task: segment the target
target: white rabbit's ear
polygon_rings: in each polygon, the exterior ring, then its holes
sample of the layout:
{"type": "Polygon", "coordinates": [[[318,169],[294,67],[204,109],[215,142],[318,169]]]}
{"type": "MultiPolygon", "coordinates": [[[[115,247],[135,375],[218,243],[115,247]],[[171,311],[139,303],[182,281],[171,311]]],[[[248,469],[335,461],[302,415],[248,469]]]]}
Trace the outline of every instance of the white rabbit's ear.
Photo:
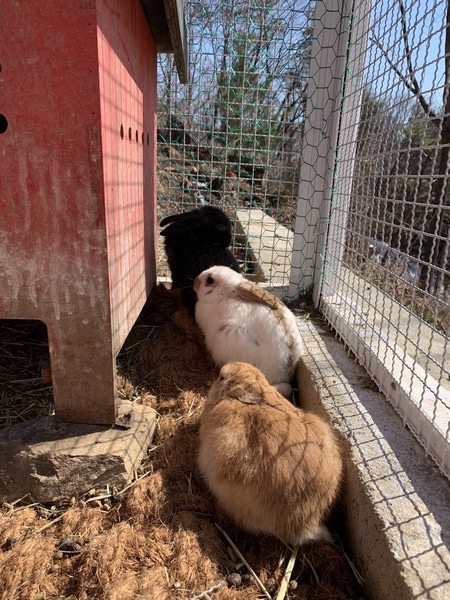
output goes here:
{"type": "Polygon", "coordinates": [[[265,305],[275,311],[282,304],[279,299],[256,284],[244,279],[238,283],[238,284],[234,290],[234,297],[244,302],[265,305]]]}

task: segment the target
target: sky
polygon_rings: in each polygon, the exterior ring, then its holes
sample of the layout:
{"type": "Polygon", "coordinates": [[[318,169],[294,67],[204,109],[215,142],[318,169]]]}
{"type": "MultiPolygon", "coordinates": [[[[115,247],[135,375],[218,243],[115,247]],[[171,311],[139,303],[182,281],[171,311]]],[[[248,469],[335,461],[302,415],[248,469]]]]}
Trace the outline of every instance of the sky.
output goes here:
{"type": "MultiPolygon", "coordinates": [[[[405,8],[405,18],[408,32],[407,36],[411,52],[411,62],[416,72],[416,76],[422,92],[435,109],[439,109],[442,103],[442,91],[444,83],[445,14],[446,10],[446,0],[403,0],[405,8]]],[[[373,3],[372,10],[368,49],[366,58],[367,80],[371,80],[375,92],[405,92],[405,86],[401,82],[400,77],[394,73],[390,63],[394,64],[403,73],[408,73],[404,40],[401,24],[401,14],[399,8],[399,0],[382,0],[373,3]],[[378,41],[382,49],[376,46],[378,41]]]]}

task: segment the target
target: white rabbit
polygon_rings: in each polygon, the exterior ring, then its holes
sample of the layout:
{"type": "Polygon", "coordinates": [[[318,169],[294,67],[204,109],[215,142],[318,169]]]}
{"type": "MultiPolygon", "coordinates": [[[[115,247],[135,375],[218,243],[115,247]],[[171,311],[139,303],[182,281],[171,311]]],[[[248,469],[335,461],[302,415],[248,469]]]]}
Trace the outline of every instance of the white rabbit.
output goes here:
{"type": "Polygon", "coordinates": [[[195,318],[205,337],[205,343],[217,365],[221,366],[228,362],[239,361],[250,363],[262,371],[271,385],[275,386],[282,395],[289,396],[291,392],[291,381],[295,373],[298,361],[303,351],[303,343],[293,313],[275,296],[254,283],[244,279],[242,275],[225,266],[213,266],[200,274],[194,281],[194,289],[197,295],[195,318]]]}

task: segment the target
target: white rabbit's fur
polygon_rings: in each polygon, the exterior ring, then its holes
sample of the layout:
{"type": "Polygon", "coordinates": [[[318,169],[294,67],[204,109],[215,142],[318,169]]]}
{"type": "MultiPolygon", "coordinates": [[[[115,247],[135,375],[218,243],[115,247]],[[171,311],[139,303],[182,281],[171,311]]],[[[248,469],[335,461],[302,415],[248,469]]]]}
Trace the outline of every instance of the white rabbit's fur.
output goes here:
{"type": "Polygon", "coordinates": [[[224,266],[214,266],[202,272],[195,280],[194,287],[198,298],[195,311],[196,320],[205,337],[205,342],[215,362],[219,367],[230,361],[240,361],[249,363],[261,370],[269,382],[285,395],[289,395],[291,390],[290,383],[294,375],[299,358],[303,351],[303,343],[293,313],[277,298],[256,284],[244,279],[243,276],[224,266]]]}

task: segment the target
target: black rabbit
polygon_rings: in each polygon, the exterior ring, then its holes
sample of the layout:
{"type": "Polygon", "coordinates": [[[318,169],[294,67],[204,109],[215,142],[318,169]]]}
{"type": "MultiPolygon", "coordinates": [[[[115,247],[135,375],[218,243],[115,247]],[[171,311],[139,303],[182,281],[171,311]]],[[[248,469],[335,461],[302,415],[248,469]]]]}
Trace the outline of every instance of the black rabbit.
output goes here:
{"type": "Polygon", "coordinates": [[[194,279],[203,271],[211,266],[218,265],[227,266],[240,273],[239,264],[229,248],[232,232],[231,222],[228,216],[218,207],[206,205],[187,212],[169,216],[163,219],[159,225],[166,228],[160,232],[165,238],[165,249],[172,277],[172,289],[180,289],[181,297],[183,304],[193,311],[195,307],[196,295],[193,286],[194,279]]]}

